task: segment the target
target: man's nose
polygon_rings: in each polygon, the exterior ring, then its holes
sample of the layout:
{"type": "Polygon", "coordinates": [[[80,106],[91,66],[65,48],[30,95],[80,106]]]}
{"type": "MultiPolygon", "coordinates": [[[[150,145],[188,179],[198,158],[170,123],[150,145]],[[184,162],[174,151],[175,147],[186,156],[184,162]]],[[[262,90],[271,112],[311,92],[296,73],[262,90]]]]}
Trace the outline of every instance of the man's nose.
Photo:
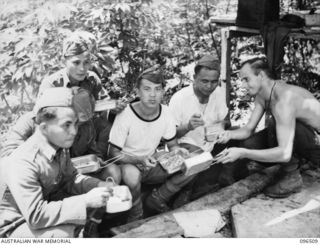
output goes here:
{"type": "Polygon", "coordinates": [[[74,125],[70,127],[70,134],[74,136],[76,135],[78,130],[78,126],[76,125],[74,125]]]}
{"type": "Polygon", "coordinates": [[[156,91],[155,90],[151,90],[150,95],[151,96],[155,97],[154,96],[156,95],[156,91]]]}
{"type": "Polygon", "coordinates": [[[80,71],[84,71],[85,70],[85,66],[82,62],[79,66],[80,71]]]}

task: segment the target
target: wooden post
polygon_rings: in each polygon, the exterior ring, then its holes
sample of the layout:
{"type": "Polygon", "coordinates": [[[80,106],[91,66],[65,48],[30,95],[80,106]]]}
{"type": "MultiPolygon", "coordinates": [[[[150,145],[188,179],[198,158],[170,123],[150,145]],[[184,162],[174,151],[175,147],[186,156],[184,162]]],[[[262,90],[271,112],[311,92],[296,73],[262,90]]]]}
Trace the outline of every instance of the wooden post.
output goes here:
{"type": "Polygon", "coordinates": [[[229,109],[230,103],[230,90],[231,86],[230,77],[230,69],[231,49],[230,34],[229,27],[227,27],[221,29],[221,78],[224,83],[223,85],[225,86],[226,92],[226,103],[229,109]]]}

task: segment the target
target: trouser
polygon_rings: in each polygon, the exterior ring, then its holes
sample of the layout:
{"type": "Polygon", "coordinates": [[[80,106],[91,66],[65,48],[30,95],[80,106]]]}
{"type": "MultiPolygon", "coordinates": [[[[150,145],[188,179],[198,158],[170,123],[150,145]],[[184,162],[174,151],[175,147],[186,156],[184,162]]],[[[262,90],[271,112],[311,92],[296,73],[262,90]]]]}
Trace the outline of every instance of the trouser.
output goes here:
{"type": "MultiPolygon", "coordinates": [[[[192,200],[197,198],[203,195],[209,191],[211,191],[227,184],[220,182],[224,181],[221,178],[222,175],[227,174],[231,176],[236,181],[245,177],[248,175],[248,171],[246,165],[244,161],[238,161],[234,163],[222,164],[214,164],[209,168],[204,171],[199,173],[194,177],[193,181],[188,184],[184,189],[191,191],[190,199],[192,200]]],[[[216,144],[211,152],[213,157],[228,147],[239,147],[240,141],[233,140],[225,144],[216,144]]],[[[181,143],[180,146],[187,149],[191,152],[197,151],[198,154],[204,151],[198,149],[201,149],[194,145],[189,144],[185,143],[181,143]]]]}
{"type": "MultiPolygon", "coordinates": [[[[293,155],[296,155],[298,157],[302,157],[309,161],[314,165],[318,167],[320,166],[320,134],[315,131],[314,129],[307,125],[298,121],[296,121],[295,135],[294,140],[293,151],[293,155]]],[[[261,149],[272,148],[278,145],[276,134],[275,124],[272,119],[267,128],[253,135],[242,143],[241,146],[245,148],[252,149],[261,149]]],[[[280,163],[285,168],[293,168],[293,161],[289,161],[289,163],[280,163]]],[[[271,165],[266,163],[260,163],[266,166],[271,165]]]]}
{"type": "Polygon", "coordinates": [[[195,176],[186,176],[181,173],[177,173],[170,175],[158,164],[154,167],[147,170],[130,164],[125,164],[121,166],[123,177],[124,183],[128,185],[132,194],[133,198],[133,206],[129,214],[129,219],[134,220],[140,218],[143,214],[142,208],[141,191],[141,183],[150,184],[162,184],[159,189],[161,189],[167,198],[171,197],[179,191],[192,180],[195,176]],[[139,178],[135,177],[138,172],[139,178]],[[134,178],[137,178],[133,181],[130,181],[134,178]]]}

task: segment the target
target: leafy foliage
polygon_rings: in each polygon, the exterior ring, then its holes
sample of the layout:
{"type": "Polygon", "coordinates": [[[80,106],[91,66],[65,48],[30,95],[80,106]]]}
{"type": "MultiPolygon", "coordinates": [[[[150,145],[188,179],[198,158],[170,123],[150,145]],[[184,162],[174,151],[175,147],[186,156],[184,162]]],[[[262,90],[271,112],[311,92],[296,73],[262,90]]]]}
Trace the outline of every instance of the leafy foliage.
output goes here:
{"type": "MultiPolygon", "coordinates": [[[[216,53],[220,58],[220,33],[219,28],[210,22],[210,18],[231,13],[235,14],[237,6],[237,0],[166,0],[159,1],[145,0],[125,0],[121,1],[109,0],[28,0],[4,0],[0,12],[0,94],[2,101],[6,103],[6,112],[0,121],[6,123],[0,125],[7,125],[16,119],[6,115],[30,109],[40,83],[44,76],[48,75],[63,67],[62,42],[72,31],[82,31],[84,35],[93,46],[94,52],[93,69],[101,78],[104,85],[109,91],[111,96],[115,98],[132,95],[136,78],[141,71],[155,64],[160,64],[165,72],[167,83],[167,92],[163,101],[167,103],[173,93],[189,83],[192,79],[194,62],[202,55],[206,53],[216,53]],[[16,107],[12,107],[9,96],[19,93],[21,98],[16,107]],[[29,103],[24,103],[26,98],[29,103]]],[[[236,73],[240,64],[239,54],[249,55],[262,53],[262,40],[256,37],[254,38],[241,38],[233,40],[232,66],[234,73],[232,77],[231,106],[233,120],[239,119],[250,104],[245,92],[242,88],[236,73]]],[[[299,0],[281,0],[281,6],[284,11],[297,7],[299,0]]],[[[313,77],[314,83],[312,92],[317,89],[316,81],[319,77],[313,77]]],[[[303,1],[305,7],[313,1],[303,1]]],[[[312,63],[307,70],[313,72],[312,63]]],[[[295,68],[286,67],[288,72],[295,68]]],[[[312,56],[315,63],[317,56],[312,56]]],[[[7,130],[1,126],[2,132],[7,130]]],[[[304,76],[301,69],[300,76],[304,76]]],[[[313,48],[318,44],[314,43],[313,48]]]]}

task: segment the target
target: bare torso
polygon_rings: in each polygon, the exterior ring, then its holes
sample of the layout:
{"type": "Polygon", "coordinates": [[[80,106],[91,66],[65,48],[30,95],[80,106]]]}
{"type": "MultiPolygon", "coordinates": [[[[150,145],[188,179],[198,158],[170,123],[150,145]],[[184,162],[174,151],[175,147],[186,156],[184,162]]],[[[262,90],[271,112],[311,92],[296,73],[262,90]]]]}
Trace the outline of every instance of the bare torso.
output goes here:
{"type": "Polygon", "coordinates": [[[287,84],[283,82],[277,82],[276,86],[274,91],[275,99],[271,104],[271,110],[277,122],[277,117],[282,117],[282,110],[289,107],[293,108],[293,112],[295,116],[296,120],[300,121],[310,126],[319,132],[320,132],[320,102],[308,91],[300,87],[287,84]]]}

